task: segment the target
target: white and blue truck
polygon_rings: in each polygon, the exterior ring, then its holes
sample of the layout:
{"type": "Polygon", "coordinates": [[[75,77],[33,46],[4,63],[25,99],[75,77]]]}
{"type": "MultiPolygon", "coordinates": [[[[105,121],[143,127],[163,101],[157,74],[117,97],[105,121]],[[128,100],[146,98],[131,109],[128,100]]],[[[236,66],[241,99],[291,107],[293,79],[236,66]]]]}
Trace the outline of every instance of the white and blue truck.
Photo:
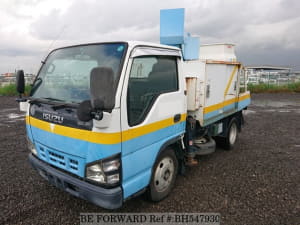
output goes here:
{"type": "Polygon", "coordinates": [[[250,103],[250,94],[247,90],[245,74],[242,65],[237,61],[232,44],[199,45],[199,38],[184,33],[184,9],[161,10],[160,44],[141,42],[117,42],[85,44],[60,48],[51,51],[43,62],[32,87],[29,97],[22,97],[24,90],[24,71],[17,72],[17,89],[21,96],[19,100],[20,110],[26,111],[26,125],[28,145],[30,150],[29,161],[41,176],[57,187],[73,195],[108,209],[120,208],[126,200],[146,191],[152,201],[162,200],[170,193],[177,175],[195,156],[214,153],[217,142],[227,149],[233,148],[244,121],[242,112],[250,103]]]}

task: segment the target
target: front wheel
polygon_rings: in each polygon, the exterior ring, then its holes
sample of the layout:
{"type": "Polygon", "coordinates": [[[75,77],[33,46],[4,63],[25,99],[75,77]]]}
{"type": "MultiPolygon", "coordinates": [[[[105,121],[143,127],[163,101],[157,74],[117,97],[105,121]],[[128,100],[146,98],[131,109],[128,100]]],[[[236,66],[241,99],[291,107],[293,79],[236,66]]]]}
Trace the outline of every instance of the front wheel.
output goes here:
{"type": "Polygon", "coordinates": [[[163,199],[168,196],[168,195],[171,191],[174,185],[176,179],[178,167],[178,161],[174,152],[172,149],[168,148],[160,154],[153,168],[152,176],[151,181],[148,192],[148,195],[151,201],[159,201],[163,199]]]}

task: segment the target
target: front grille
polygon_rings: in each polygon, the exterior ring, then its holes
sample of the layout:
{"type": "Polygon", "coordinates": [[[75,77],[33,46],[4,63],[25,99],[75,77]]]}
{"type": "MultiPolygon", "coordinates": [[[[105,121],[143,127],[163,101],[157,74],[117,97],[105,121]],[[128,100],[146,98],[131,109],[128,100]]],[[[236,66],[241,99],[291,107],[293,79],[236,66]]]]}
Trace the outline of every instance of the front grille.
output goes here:
{"type": "Polygon", "coordinates": [[[40,144],[37,144],[38,155],[40,159],[44,160],[50,164],[82,177],[84,176],[84,159],[82,158],[71,155],[52,149],[49,148],[40,144]]]}
{"type": "Polygon", "coordinates": [[[73,170],[78,170],[78,161],[73,159],[69,159],[70,168],[75,169],[73,170]]]}

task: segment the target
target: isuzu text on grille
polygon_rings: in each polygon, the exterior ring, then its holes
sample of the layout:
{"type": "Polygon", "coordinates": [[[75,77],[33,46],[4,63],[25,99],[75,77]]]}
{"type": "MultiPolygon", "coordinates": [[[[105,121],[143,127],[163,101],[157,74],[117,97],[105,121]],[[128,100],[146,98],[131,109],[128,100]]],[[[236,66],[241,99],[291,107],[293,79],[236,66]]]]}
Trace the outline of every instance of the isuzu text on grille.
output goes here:
{"type": "Polygon", "coordinates": [[[43,119],[53,122],[57,123],[61,123],[59,124],[63,123],[63,119],[64,119],[63,117],[58,115],[47,113],[43,113],[43,119]]]}

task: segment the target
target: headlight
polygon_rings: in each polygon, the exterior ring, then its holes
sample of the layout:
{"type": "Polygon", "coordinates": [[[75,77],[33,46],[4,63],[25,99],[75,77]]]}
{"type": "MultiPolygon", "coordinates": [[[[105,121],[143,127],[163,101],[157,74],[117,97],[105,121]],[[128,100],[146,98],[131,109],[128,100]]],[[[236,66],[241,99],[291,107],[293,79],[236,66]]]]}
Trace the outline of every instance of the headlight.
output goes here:
{"type": "Polygon", "coordinates": [[[104,172],[108,172],[118,170],[120,165],[119,159],[114,159],[116,160],[106,161],[108,162],[103,162],[103,168],[104,172]]]}
{"type": "Polygon", "coordinates": [[[95,164],[89,167],[87,167],[86,173],[86,177],[91,180],[102,183],[106,182],[105,181],[105,176],[103,172],[100,164],[95,164]]]}
{"type": "Polygon", "coordinates": [[[119,174],[113,174],[115,175],[111,175],[107,176],[107,183],[112,184],[118,183],[119,181],[119,174]]]}
{"type": "Polygon", "coordinates": [[[86,170],[86,177],[87,179],[98,183],[110,185],[114,185],[120,182],[120,156],[119,154],[116,156],[110,157],[96,162],[91,164],[87,165],[86,170]]]}
{"type": "Polygon", "coordinates": [[[37,151],[34,144],[33,144],[31,140],[27,137],[27,146],[30,151],[35,155],[37,155],[37,151]]]}

